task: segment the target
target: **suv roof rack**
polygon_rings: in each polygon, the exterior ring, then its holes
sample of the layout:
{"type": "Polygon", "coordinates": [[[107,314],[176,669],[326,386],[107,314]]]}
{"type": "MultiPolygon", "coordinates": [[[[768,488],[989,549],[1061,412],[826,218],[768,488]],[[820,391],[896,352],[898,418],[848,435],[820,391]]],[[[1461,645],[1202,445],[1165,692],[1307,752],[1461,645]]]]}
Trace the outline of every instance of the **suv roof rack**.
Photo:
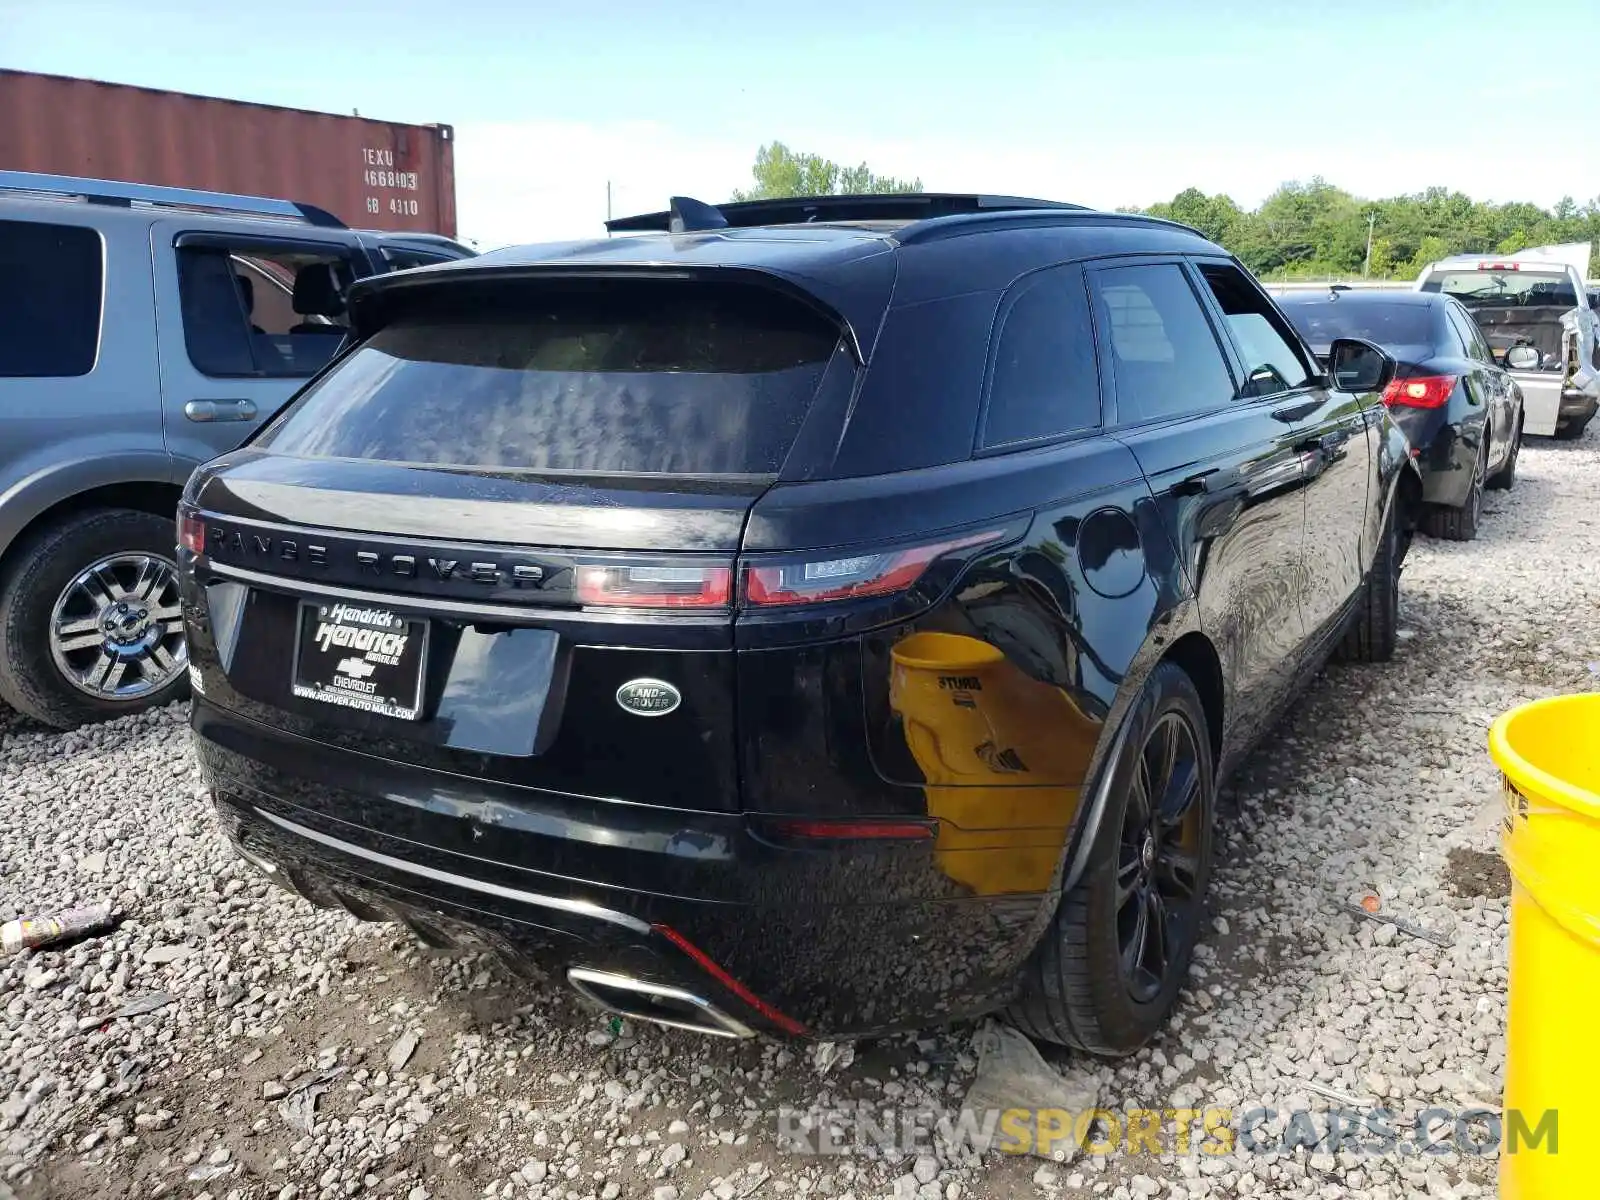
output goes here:
{"type": "Polygon", "coordinates": [[[206,210],[301,221],[317,227],[346,228],[345,224],[328,211],[313,205],[285,200],[209,191],[48,174],[0,170],[0,191],[19,191],[82,197],[86,202],[129,207],[136,203],[170,207],[206,210]]]}
{"type": "Polygon", "coordinates": [[[951,193],[898,193],[892,194],[834,195],[767,199],[710,205],[687,197],[672,197],[669,210],[612,219],[605,223],[609,232],[690,232],[720,228],[867,220],[918,221],[936,217],[1017,210],[1087,210],[1081,205],[1020,197],[951,193]]]}

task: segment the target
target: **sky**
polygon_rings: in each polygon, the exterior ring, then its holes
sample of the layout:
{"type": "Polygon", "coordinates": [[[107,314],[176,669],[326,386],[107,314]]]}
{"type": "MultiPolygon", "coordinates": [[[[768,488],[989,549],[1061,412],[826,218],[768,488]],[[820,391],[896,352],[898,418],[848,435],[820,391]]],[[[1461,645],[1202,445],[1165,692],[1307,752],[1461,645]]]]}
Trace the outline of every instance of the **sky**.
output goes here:
{"type": "Polygon", "coordinates": [[[279,0],[229,7],[212,0],[0,0],[0,66],[402,121],[454,125],[460,233],[485,247],[602,234],[609,188],[615,214],[661,209],[672,193],[718,202],[748,183],[756,148],[772,140],[886,174],[920,178],[928,190],[1034,195],[1103,207],[1156,202],[1192,185],[1253,207],[1283,182],[1320,176],[1361,196],[1396,195],[1439,184],[1490,201],[1588,199],[1600,192],[1600,157],[1589,55],[1600,0],[1539,0],[1540,70],[1506,50],[1518,7],[1506,0],[1095,0],[886,3],[721,1],[405,0],[279,0]],[[1562,64],[1560,29],[1572,30],[1573,62],[1562,64]]]}

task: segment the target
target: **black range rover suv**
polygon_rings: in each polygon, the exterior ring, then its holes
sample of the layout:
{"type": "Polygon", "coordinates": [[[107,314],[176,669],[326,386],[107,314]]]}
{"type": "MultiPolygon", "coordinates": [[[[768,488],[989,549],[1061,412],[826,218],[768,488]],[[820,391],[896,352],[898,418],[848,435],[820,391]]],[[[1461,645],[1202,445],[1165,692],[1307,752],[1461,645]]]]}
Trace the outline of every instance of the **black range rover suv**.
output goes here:
{"type": "Polygon", "coordinates": [[[1217,785],[1331,651],[1379,662],[1394,650],[1399,570],[1420,484],[1380,397],[1395,364],[1370,343],[1335,342],[1328,375],[1246,270],[1194,230],[1157,220],[1024,200],[928,195],[700,205],[615,222],[640,236],[505,251],[357,285],[351,346],[246,445],[194,474],[179,517],[198,751],[227,832],[248,858],[311,900],[555,968],[595,1002],[641,1017],[722,1034],[864,1035],[1008,1007],[1028,1032],[1104,1054],[1130,1052],[1151,1037],[1174,1002],[1201,925],[1217,785]]]}

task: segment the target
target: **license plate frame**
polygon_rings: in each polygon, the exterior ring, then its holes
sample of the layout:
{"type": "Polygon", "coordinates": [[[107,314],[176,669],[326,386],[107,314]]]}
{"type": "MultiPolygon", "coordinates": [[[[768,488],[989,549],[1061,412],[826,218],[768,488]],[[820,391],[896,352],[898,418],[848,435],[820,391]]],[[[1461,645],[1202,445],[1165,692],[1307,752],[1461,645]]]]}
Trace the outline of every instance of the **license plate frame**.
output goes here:
{"type": "Polygon", "coordinates": [[[431,628],[428,620],[406,616],[391,609],[333,601],[301,601],[298,607],[294,654],[290,669],[290,692],[298,698],[405,722],[421,720],[431,628]]]}

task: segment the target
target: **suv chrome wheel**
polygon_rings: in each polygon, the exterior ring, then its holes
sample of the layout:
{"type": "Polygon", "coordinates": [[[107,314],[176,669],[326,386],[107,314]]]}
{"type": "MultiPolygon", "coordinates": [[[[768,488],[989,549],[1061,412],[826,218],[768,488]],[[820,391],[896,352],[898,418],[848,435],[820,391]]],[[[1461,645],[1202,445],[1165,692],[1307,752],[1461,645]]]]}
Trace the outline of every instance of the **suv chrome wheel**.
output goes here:
{"type": "Polygon", "coordinates": [[[111,555],[92,564],[64,587],[53,608],[50,626],[50,651],[58,671],[77,689],[100,700],[136,701],[169,685],[188,665],[175,562],[159,555],[130,554],[111,555]]]}

